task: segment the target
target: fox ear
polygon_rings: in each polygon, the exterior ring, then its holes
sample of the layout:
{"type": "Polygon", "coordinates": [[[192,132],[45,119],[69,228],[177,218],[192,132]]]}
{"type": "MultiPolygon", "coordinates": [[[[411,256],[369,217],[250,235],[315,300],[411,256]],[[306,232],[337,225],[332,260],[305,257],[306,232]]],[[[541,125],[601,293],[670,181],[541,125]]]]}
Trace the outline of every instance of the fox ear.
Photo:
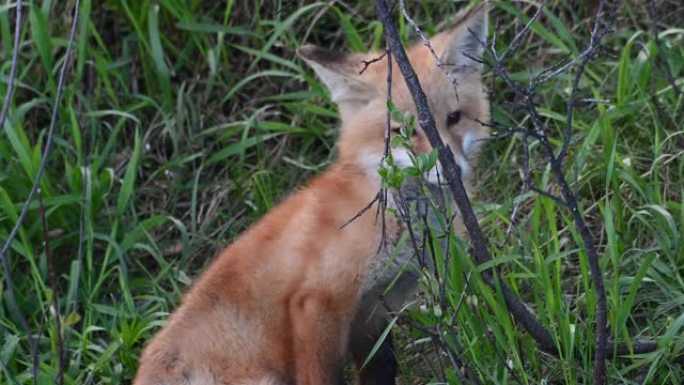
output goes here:
{"type": "Polygon", "coordinates": [[[327,87],[330,91],[332,100],[336,103],[353,102],[362,103],[366,102],[371,98],[377,95],[377,91],[371,86],[363,82],[359,77],[357,67],[361,62],[356,63],[353,59],[352,56],[332,51],[313,45],[308,44],[301,47],[297,50],[297,54],[313,69],[321,80],[327,87]]]}
{"type": "Polygon", "coordinates": [[[464,72],[481,71],[483,65],[477,61],[482,58],[487,38],[488,26],[488,6],[484,4],[470,11],[461,18],[457,25],[450,33],[440,59],[445,66],[455,73],[464,72]]]}

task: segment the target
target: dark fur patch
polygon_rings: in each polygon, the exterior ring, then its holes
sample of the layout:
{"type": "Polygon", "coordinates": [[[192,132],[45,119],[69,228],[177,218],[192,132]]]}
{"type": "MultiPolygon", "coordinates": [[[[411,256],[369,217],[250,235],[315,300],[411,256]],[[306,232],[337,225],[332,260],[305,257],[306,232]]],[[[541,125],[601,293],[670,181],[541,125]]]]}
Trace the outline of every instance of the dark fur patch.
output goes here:
{"type": "Polygon", "coordinates": [[[159,363],[165,367],[168,368],[173,368],[176,364],[178,361],[180,357],[180,353],[177,351],[170,351],[162,353],[159,356],[159,363]]]}
{"type": "Polygon", "coordinates": [[[346,61],[347,55],[343,53],[326,49],[313,45],[308,44],[299,48],[297,52],[301,57],[307,60],[313,61],[327,66],[332,65],[338,65],[346,61]]]}
{"type": "Polygon", "coordinates": [[[388,335],[371,360],[359,375],[360,377],[360,384],[365,385],[396,385],[395,377],[396,379],[398,364],[394,352],[393,343],[391,335],[388,335]]]}

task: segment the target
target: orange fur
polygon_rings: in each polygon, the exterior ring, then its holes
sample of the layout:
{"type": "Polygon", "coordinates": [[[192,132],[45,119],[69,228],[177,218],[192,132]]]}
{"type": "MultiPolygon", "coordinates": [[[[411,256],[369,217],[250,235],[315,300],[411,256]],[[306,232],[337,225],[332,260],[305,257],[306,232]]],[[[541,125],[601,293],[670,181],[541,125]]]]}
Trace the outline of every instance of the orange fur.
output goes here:
{"type": "MultiPolygon", "coordinates": [[[[361,59],[369,59],[375,54],[341,55],[306,45],[299,53],[309,63],[328,86],[339,107],[342,122],[337,163],[305,187],[282,202],[220,254],[189,291],[166,325],[148,344],[142,355],[134,385],[224,384],[288,384],[309,385],[336,384],[349,346],[367,352],[369,342],[361,342],[369,332],[361,330],[372,323],[376,329],[378,323],[365,320],[368,311],[361,311],[359,306],[367,306],[365,296],[382,282],[389,252],[377,252],[383,231],[374,206],[345,227],[340,227],[375,198],[381,183],[376,170],[383,156],[385,122],[386,61],[376,62],[360,75],[361,59]]],[[[446,60],[455,60],[460,67],[451,71],[458,80],[458,98],[444,71],[436,67],[434,59],[424,46],[416,45],[407,52],[427,95],[441,135],[464,166],[470,167],[480,139],[486,135],[486,129],[476,121],[488,121],[488,105],[481,83],[479,67],[453,52],[449,54],[450,47],[469,42],[465,28],[482,19],[485,11],[479,10],[467,16],[451,31],[432,38],[434,49],[446,60]],[[455,109],[461,111],[461,121],[448,128],[446,116],[455,109]]],[[[395,63],[391,98],[400,109],[415,112],[415,107],[395,63]]],[[[387,232],[390,244],[396,243],[402,228],[397,219],[388,215],[387,232]]],[[[430,147],[422,131],[416,129],[413,152],[428,152],[430,147]]],[[[362,353],[354,352],[357,362],[362,353]]]]}

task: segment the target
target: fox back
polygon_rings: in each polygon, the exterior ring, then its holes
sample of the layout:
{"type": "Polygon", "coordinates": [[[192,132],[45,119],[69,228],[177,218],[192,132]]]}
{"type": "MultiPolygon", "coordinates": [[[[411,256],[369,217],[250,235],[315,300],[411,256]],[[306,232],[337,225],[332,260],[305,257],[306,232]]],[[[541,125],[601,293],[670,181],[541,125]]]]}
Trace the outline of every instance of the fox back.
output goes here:
{"type": "MultiPolygon", "coordinates": [[[[388,249],[395,245],[405,230],[399,219],[389,214],[384,227],[376,220],[377,197],[383,183],[377,171],[385,155],[388,72],[387,59],[365,65],[382,54],[375,52],[347,55],[308,45],[297,51],[330,90],[331,98],[338,106],[341,120],[337,160],[328,170],[282,202],[219,254],[216,259],[197,280],[164,326],[147,345],[142,354],[134,385],[257,384],[283,384],[314,385],[343,383],[343,370],[347,357],[351,356],[359,369],[387,322],[385,313],[368,310],[377,306],[377,297],[411,253],[390,261],[388,249]],[[378,251],[382,240],[387,240],[389,247],[378,251]]],[[[489,120],[489,107],[481,80],[481,64],[475,59],[481,56],[487,29],[486,9],[478,8],[463,16],[455,27],[431,38],[431,48],[439,60],[439,67],[429,48],[419,43],[409,48],[408,55],[426,94],[440,134],[453,152],[465,175],[469,179],[481,141],[488,133],[483,123],[489,120]]],[[[390,346],[385,346],[358,375],[360,384],[394,384],[396,365],[390,346]]],[[[391,148],[396,165],[409,166],[413,155],[432,151],[425,135],[418,126],[411,135],[409,148],[391,148]]],[[[395,62],[391,82],[391,97],[398,110],[415,113],[415,106],[395,62]]],[[[389,304],[401,304],[411,292],[413,285],[410,276],[398,283],[388,296],[389,304]]],[[[438,185],[441,169],[439,164],[424,176],[427,184],[438,185]]],[[[398,127],[392,123],[389,135],[396,135],[398,127]]]]}

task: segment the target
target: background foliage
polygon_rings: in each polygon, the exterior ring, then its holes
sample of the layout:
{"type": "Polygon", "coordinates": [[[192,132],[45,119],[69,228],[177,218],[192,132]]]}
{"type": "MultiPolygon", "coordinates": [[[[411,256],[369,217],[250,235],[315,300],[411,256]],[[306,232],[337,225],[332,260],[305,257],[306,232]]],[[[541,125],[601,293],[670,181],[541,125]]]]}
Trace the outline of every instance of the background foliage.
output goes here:
{"type": "MultiPolygon", "coordinates": [[[[293,54],[304,41],[350,52],[382,47],[382,29],[371,2],[110,0],[83,0],[72,62],[62,100],[54,147],[40,185],[49,232],[42,231],[38,200],[34,203],[8,256],[20,311],[26,315],[39,348],[40,383],[53,384],[59,371],[58,334],[64,335],[66,384],[129,383],[141,348],[178,302],[193,278],[218,250],[292,190],[333,161],[337,114],[323,87],[293,54]],[[57,274],[56,294],[47,281],[51,270],[57,274]],[[54,267],[50,269],[43,242],[47,238],[54,267]],[[61,331],[56,328],[56,313],[61,314],[61,331]]],[[[580,86],[581,103],[575,112],[574,143],[566,167],[601,250],[610,309],[612,339],[662,336],[656,353],[612,359],[609,370],[610,383],[683,383],[684,372],[673,358],[684,350],[684,132],[680,126],[684,118],[684,11],[676,0],[652,3],[634,0],[623,3],[599,59],[590,62],[580,86]]],[[[520,138],[505,135],[486,144],[476,190],[478,214],[508,283],[529,303],[565,354],[562,361],[539,352],[533,341],[512,324],[501,298],[484,285],[464,252],[455,252],[450,268],[449,307],[436,309],[428,283],[421,304],[397,323],[398,348],[404,384],[437,381],[442,360],[427,336],[409,325],[412,321],[453,331],[451,342],[484,383],[587,383],[592,359],[594,299],[584,252],[569,215],[551,199],[530,193],[522,194],[520,138]],[[511,236],[506,236],[512,209],[519,202],[521,210],[511,236]]],[[[0,246],[4,243],[37,172],[73,13],[73,1],[36,1],[26,3],[15,98],[0,137],[0,246]]],[[[587,43],[595,1],[550,1],[518,52],[506,62],[515,80],[523,83],[541,68],[578,54],[587,43]]],[[[7,279],[2,279],[0,317],[0,383],[30,383],[32,362],[27,337],[7,299],[7,279]]],[[[490,28],[497,31],[496,48],[501,51],[537,8],[535,2],[494,2],[490,28]]],[[[545,85],[537,102],[551,131],[560,139],[572,77],[568,73],[545,85]]],[[[428,34],[436,31],[468,3],[436,1],[407,2],[411,14],[428,34]]],[[[487,76],[495,122],[524,126],[528,118],[499,80],[487,76]]],[[[5,95],[10,64],[15,2],[0,5],[0,95],[5,95]]],[[[533,156],[533,182],[539,187],[554,192],[545,163],[533,156]]],[[[406,42],[415,37],[402,19],[397,19],[406,42]]],[[[459,383],[453,371],[446,379],[459,383]]]]}

